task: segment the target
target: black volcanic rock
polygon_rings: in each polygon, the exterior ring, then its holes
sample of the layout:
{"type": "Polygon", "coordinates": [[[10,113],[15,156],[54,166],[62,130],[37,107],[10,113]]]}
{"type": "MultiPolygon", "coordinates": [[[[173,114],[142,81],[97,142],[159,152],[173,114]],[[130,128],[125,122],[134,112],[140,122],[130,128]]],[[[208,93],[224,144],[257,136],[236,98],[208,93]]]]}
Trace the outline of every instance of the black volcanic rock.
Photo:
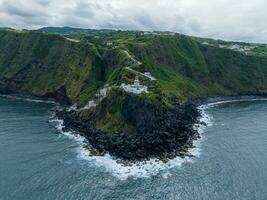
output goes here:
{"type": "Polygon", "coordinates": [[[57,116],[65,121],[64,122],[65,129],[74,131],[84,136],[89,142],[88,147],[92,149],[92,155],[102,155],[105,153],[109,153],[110,155],[120,159],[132,162],[146,160],[150,158],[157,158],[165,161],[176,156],[191,156],[187,154],[188,148],[192,147],[193,140],[198,138],[198,133],[193,129],[193,125],[196,123],[199,116],[199,112],[194,104],[189,103],[179,106],[179,105],[169,108],[163,105],[158,105],[148,102],[137,96],[129,95],[123,100],[123,115],[136,129],[136,134],[131,134],[123,132],[111,133],[105,133],[97,129],[94,120],[88,122],[80,118],[78,113],[74,111],[70,112],[63,110],[57,112],[57,116]]]}

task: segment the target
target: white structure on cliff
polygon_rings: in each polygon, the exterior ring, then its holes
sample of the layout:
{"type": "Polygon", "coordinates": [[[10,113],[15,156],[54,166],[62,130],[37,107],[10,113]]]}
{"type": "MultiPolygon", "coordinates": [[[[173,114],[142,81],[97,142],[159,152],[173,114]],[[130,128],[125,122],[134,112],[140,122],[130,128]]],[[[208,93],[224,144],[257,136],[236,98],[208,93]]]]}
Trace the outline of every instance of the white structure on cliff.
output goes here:
{"type": "Polygon", "coordinates": [[[107,92],[113,88],[111,87],[110,87],[107,83],[101,90],[100,88],[99,94],[98,92],[95,96],[100,99],[101,102],[107,95],[109,93],[107,92]]]}
{"type": "Polygon", "coordinates": [[[68,109],[69,113],[71,111],[77,111],[78,109],[78,108],[77,104],[75,104],[70,107],[68,109]]]}
{"type": "Polygon", "coordinates": [[[88,110],[95,109],[97,105],[94,100],[89,101],[88,104],[83,108],[88,110]]]}
{"type": "Polygon", "coordinates": [[[83,109],[87,110],[91,110],[96,109],[97,105],[97,101],[98,103],[100,102],[105,98],[107,97],[109,90],[111,90],[112,86],[111,88],[107,83],[102,89],[100,89],[99,93],[95,94],[96,99],[95,97],[95,99],[90,101],[85,105],[83,109]]]}
{"type": "Polygon", "coordinates": [[[136,94],[147,93],[148,91],[147,86],[145,86],[141,85],[139,80],[137,76],[134,81],[134,84],[130,85],[131,84],[126,84],[122,83],[121,86],[126,92],[128,92],[136,94]]]}

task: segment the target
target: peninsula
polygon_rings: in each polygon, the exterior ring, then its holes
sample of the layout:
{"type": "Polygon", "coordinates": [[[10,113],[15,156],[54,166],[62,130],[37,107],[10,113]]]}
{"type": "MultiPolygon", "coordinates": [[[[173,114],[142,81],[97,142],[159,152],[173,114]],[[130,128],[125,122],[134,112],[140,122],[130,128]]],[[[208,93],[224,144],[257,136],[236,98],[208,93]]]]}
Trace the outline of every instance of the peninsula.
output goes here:
{"type": "Polygon", "coordinates": [[[200,114],[194,103],[196,99],[218,96],[249,95],[265,95],[267,91],[267,46],[263,44],[255,44],[224,41],[193,37],[171,32],[153,32],[77,29],[69,27],[48,27],[37,30],[0,29],[0,93],[43,98],[51,98],[61,103],[62,107],[56,113],[59,118],[64,120],[65,130],[70,130],[85,137],[88,141],[87,146],[91,154],[100,156],[107,153],[116,158],[131,162],[140,161],[155,158],[166,161],[177,156],[183,157],[191,156],[188,149],[193,147],[193,141],[200,137],[194,126],[199,123],[198,119],[200,114]]]}

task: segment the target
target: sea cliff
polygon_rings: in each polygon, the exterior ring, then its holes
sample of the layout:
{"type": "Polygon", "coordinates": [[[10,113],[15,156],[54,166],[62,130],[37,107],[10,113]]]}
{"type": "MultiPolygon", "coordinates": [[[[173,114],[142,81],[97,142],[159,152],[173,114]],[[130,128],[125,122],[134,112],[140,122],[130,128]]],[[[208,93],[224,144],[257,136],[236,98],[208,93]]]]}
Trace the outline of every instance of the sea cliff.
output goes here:
{"type": "Polygon", "coordinates": [[[49,28],[34,31],[6,29],[0,30],[0,94],[16,94],[38,98],[49,98],[57,101],[68,108],[57,111],[57,116],[64,120],[65,130],[72,130],[86,137],[89,142],[88,147],[93,155],[102,155],[108,153],[115,157],[130,161],[157,158],[163,160],[167,160],[176,156],[190,156],[187,149],[192,147],[192,141],[200,137],[193,126],[198,122],[199,113],[192,100],[217,96],[227,96],[252,94],[267,94],[267,61],[266,46],[261,44],[248,44],[233,42],[223,42],[223,48],[221,41],[207,40],[175,33],[157,32],[146,33],[139,31],[84,30],[84,31],[69,28],[65,30],[49,28]],[[238,49],[232,50],[230,45],[240,45],[238,49]],[[72,106],[78,109],[68,109],[72,106]]]}
{"type": "Polygon", "coordinates": [[[171,107],[162,104],[156,105],[145,100],[137,96],[126,94],[119,94],[125,97],[122,99],[122,119],[121,123],[127,124],[127,127],[123,127],[120,131],[112,132],[112,130],[101,130],[98,125],[98,120],[102,120],[102,114],[111,112],[113,101],[109,97],[98,106],[95,110],[90,112],[90,118],[85,120],[81,115],[82,111],[68,111],[65,109],[57,112],[57,118],[64,120],[64,131],[73,131],[85,137],[88,141],[88,147],[92,155],[103,155],[107,153],[116,158],[131,162],[136,161],[143,161],[152,158],[158,159],[164,161],[171,159],[177,156],[183,157],[188,156],[192,156],[187,150],[193,147],[193,141],[201,137],[196,130],[194,125],[200,122],[198,120],[200,114],[195,104],[191,103],[187,103],[182,105],[175,104],[171,107]]]}

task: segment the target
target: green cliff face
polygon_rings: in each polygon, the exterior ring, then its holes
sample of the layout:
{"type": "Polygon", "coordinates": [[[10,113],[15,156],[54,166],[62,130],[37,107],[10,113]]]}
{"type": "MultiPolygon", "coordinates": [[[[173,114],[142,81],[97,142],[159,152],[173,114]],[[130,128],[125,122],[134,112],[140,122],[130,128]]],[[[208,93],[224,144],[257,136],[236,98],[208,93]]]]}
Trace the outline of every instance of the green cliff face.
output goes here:
{"type": "Polygon", "coordinates": [[[82,43],[68,40],[60,36],[33,32],[0,31],[0,88],[2,91],[33,95],[35,96],[56,98],[59,100],[64,100],[86,102],[88,99],[103,82],[105,66],[94,45],[86,43],[82,43]]]}
{"type": "Polygon", "coordinates": [[[256,55],[247,55],[243,53],[201,44],[192,38],[185,36],[160,36],[154,38],[147,44],[142,44],[133,42],[129,45],[129,49],[138,57],[138,59],[143,61],[144,65],[140,67],[150,71],[158,80],[162,88],[164,93],[173,94],[183,100],[187,100],[189,98],[204,97],[218,95],[232,95],[252,93],[267,93],[267,58],[256,55]]]}
{"type": "MultiPolygon", "coordinates": [[[[153,33],[145,34],[141,32],[128,32],[105,30],[91,30],[73,29],[68,27],[64,29],[59,28],[55,29],[51,28],[34,31],[0,30],[0,93],[13,93],[43,97],[48,97],[82,106],[95,97],[96,93],[106,84],[118,87],[122,83],[131,84],[138,75],[141,84],[148,87],[149,93],[137,95],[152,104],[159,103],[171,108],[173,99],[180,103],[196,98],[214,96],[267,93],[267,66],[266,45],[255,46],[247,52],[243,52],[220,47],[220,45],[234,45],[221,41],[216,43],[212,40],[206,40],[178,34],[162,33],[153,33]],[[156,80],[152,80],[143,74],[148,71],[156,80]]],[[[103,131],[110,130],[115,132],[120,129],[127,130],[135,129],[123,116],[122,100],[121,91],[116,88],[111,94],[109,103],[105,103],[110,109],[101,107],[102,103],[98,106],[102,112],[98,116],[97,124],[103,131]],[[127,125],[122,126],[121,122],[127,125]]],[[[80,116],[90,118],[90,112],[83,111],[80,116]]],[[[242,46],[251,44],[236,43],[242,46]]]]}

